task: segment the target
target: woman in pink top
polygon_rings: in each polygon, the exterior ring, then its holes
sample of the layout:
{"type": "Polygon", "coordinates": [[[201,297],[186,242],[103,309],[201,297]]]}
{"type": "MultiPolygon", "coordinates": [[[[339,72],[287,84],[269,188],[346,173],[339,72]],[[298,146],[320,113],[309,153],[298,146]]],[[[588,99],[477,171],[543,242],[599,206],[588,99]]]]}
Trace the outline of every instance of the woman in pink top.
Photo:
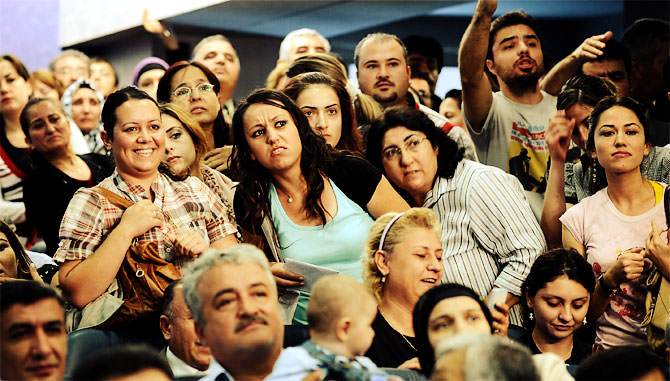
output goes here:
{"type": "Polygon", "coordinates": [[[652,229],[652,220],[660,227],[666,230],[663,196],[665,185],[644,179],[639,169],[643,158],[649,153],[650,146],[648,128],[642,107],[631,98],[611,96],[600,101],[592,112],[587,148],[593,155],[593,165],[602,167],[595,173],[604,173],[604,177],[591,179],[602,189],[570,209],[560,218],[563,225],[563,244],[565,248],[573,248],[586,257],[598,279],[589,309],[588,319],[596,324],[596,348],[608,348],[621,345],[646,345],[646,334],[640,324],[645,314],[646,279],[653,265],[652,261],[654,254],[644,249],[646,240],[652,229]]]}

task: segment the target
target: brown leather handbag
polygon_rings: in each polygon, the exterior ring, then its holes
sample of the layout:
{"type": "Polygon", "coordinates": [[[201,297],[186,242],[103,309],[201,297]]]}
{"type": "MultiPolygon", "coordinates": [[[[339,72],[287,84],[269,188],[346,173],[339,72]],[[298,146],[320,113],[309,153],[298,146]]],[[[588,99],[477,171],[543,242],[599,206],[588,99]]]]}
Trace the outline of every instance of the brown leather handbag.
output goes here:
{"type": "MultiPolygon", "coordinates": [[[[131,245],[127,251],[123,262],[117,274],[117,280],[123,292],[123,304],[116,312],[99,327],[107,329],[120,329],[133,327],[150,319],[158,313],[164,292],[168,285],[181,277],[181,271],[172,263],[167,261],[159,256],[157,242],[150,242],[139,245],[131,245]]],[[[93,190],[105,197],[114,205],[124,210],[134,203],[104,188],[94,186],[93,190]]]]}

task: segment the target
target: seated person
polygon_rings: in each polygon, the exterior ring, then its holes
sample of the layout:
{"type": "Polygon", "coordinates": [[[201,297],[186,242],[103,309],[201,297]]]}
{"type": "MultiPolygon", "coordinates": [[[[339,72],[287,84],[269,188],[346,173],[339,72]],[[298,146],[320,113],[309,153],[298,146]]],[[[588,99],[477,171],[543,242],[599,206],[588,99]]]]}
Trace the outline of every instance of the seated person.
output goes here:
{"type": "Polygon", "coordinates": [[[580,365],[575,374],[575,381],[590,380],[667,380],[667,367],[662,358],[654,353],[646,347],[634,346],[627,347],[623,346],[601,351],[596,353],[587,359],[580,365]]]}
{"type": "Polygon", "coordinates": [[[167,342],[167,346],[163,352],[173,373],[174,377],[191,376],[205,376],[210,363],[211,355],[209,348],[198,339],[193,318],[184,299],[183,290],[183,284],[181,280],[177,280],[167,287],[164,294],[163,304],[159,321],[162,334],[167,342]]]}
{"type": "Polygon", "coordinates": [[[10,225],[0,219],[0,284],[12,280],[29,280],[42,281],[41,277],[32,261],[21,244],[17,236],[10,225]]]}
{"type": "Polygon", "coordinates": [[[379,380],[387,376],[369,359],[363,355],[370,345],[374,335],[371,324],[376,314],[376,301],[367,289],[360,283],[345,275],[326,275],[314,284],[307,310],[307,316],[311,339],[300,346],[283,349],[268,380],[301,379],[317,369],[322,369],[326,379],[366,379],[372,374],[379,380]]]}
{"type": "Polygon", "coordinates": [[[70,379],[74,381],[103,381],[140,380],[164,381],[173,380],[173,376],[169,366],[165,359],[152,349],[148,347],[139,345],[127,345],[113,347],[96,353],[92,355],[78,365],[70,379]]]}

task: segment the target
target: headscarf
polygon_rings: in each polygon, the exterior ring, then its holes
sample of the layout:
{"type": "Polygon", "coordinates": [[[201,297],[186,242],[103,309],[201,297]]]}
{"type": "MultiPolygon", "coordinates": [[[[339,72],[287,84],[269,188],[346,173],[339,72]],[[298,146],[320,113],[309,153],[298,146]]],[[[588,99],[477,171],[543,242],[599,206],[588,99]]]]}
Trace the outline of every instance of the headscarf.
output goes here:
{"type": "Polygon", "coordinates": [[[413,326],[416,339],[419,360],[422,373],[428,377],[432,372],[435,363],[434,352],[428,337],[428,328],[429,318],[435,306],[441,301],[445,299],[462,296],[470,297],[478,302],[491,328],[493,320],[490,312],[488,308],[476,292],[465,286],[457,284],[443,284],[432,288],[425,293],[421,297],[415,306],[413,313],[413,326]]]}
{"type": "Polygon", "coordinates": [[[167,70],[169,66],[163,59],[156,57],[148,57],[141,60],[136,66],[133,73],[133,85],[137,86],[139,81],[140,76],[144,73],[150,70],[157,69],[167,70]]]}
{"type": "Polygon", "coordinates": [[[76,154],[86,153],[81,148],[82,144],[90,150],[90,152],[101,154],[106,154],[106,150],[100,136],[100,131],[103,129],[101,121],[98,121],[98,126],[86,134],[83,134],[74,121],[72,114],[72,99],[76,91],[83,87],[89,88],[93,90],[100,104],[101,111],[104,105],[104,96],[95,86],[90,80],[81,78],[70,85],[63,94],[61,101],[64,110],[69,120],[72,132],[71,141],[76,154]]]}

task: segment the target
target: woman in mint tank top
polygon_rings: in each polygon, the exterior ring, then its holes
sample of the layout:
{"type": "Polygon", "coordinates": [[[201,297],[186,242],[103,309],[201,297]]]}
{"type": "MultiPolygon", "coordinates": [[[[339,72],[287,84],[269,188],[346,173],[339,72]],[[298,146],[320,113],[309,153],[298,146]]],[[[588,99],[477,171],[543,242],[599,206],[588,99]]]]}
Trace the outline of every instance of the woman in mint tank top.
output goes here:
{"type": "MultiPolygon", "coordinates": [[[[271,268],[279,287],[288,288],[303,285],[302,275],[287,270],[282,262],[285,257],[332,269],[360,280],[362,272],[360,258],[372,219],[387,212],[407,210],[409,206],[395,191],[381,173],[363,159],[332,150],[321,136],[316,135],[300,109],[285,95],[277,91],[264,89],[255,91],[239,105],[233,119],[234,147],[231,162],[232,177],[239,182],[234,199],[235,212],[247,242],[254,242],[264,249],[271,262],[271,268]]],[[[302,292],[293,322],[299,324],[306,324],[305,310],[308,294],[302,292]]]]}

